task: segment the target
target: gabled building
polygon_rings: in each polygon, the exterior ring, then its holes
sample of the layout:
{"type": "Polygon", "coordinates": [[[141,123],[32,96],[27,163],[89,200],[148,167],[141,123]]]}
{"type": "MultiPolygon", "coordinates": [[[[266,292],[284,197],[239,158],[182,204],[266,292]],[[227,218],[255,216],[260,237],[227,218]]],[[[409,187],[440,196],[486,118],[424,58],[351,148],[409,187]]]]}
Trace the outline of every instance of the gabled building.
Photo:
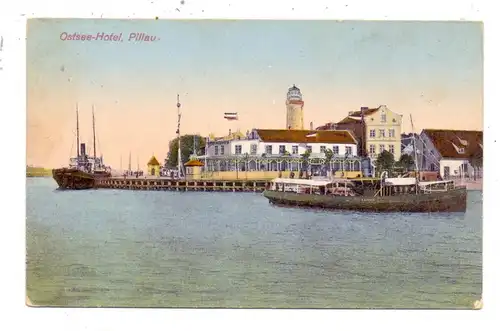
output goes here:
{"type": "Polygon", "coordinates": [[[443,178],[458,177],[480,177],[482,173],[482,166],[475,165],[475,159],[482,158],[483,150],[483,131],[449,130],[423,129],[420,135],[421,140],[423,144],[423,162],[425,170],[438,171],[443,178]]]}
{"type": "Polygon", "coordinates": [[[206,155],[200,157],[204,162],[208,171],[299,171],[304,160],[303,154],[309,154],[308,162],[312,169],[319,168],[325,164],[325,152],[330,149],[333,154],[331,165],[333,170],[354,171],[361,171],[361,161],[357,153],[357,146],[358,142],[354,135],[348,130],[330,130],[326,131],[308,130],[284,130],[254,129],[244,137],[236,136],[229,139],[222,139],[208,140],[206,146],[206,155]]]}
{"type": "Polygon", "coordinates": [[[392,111],[384,105],[375,108],[361,107],[359,111],[350,112],[347,117],[336,123],[329,123],[323,126],[317,128],[317,130],[325,130],[340,129],[352,131],[359,142],[359,148],[358,153],[362,156],[369,156],[372,160],[377,158],[380,153],[386,150],[394,154],[395,160],[399,160],[401,153],[401,133],[402,115],[396,113],[392,111]]]}

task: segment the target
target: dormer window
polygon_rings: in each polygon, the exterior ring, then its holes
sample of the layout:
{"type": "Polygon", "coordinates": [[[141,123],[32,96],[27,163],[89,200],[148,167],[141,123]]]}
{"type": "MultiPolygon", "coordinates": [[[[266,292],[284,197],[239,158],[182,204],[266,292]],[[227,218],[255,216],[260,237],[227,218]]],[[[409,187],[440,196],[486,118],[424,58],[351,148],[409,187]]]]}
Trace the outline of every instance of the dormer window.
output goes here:
{"type": "Polygon", "coordinates": [[[462,154],[466,153],[465,152],[465,148],[463,147],[459,147],[453,143],[451,143],[455,149],[457,153],[462,154]]]}

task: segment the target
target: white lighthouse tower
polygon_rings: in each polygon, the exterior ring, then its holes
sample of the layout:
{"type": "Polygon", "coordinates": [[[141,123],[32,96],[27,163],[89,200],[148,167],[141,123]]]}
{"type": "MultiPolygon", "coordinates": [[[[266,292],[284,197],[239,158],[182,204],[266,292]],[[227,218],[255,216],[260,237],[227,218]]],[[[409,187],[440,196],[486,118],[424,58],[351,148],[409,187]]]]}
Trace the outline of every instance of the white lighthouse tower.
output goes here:
{"type": "Polygon", "coordinates": [[[294,85],[288,90],[286,102],[287,112],[286,125],[287,129],[294,130],[304,130],[304,122],[303,109],[304,103],[302,99],[302,95],[299,88],[294,85]]]}

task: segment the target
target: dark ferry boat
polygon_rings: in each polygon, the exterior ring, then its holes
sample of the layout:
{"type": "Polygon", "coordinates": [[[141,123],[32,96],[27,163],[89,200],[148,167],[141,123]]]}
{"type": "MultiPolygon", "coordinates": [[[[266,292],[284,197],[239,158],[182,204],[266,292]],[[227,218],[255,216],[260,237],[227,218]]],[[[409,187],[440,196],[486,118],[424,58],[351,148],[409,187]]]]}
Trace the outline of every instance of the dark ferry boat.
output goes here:
{"type": "Polygon", "coordinates": [[[92,110],[93,128],[93,157],[87,156],[85,143],[79,143],[79,130],[78,107],[76,111],[77,131],[77,156],[70,159],[70,163],[69,167],[65,167],[52,170],[52,175],[59,187],[59,189],[70,190],[93,189],[96,185],[96,178],[111,176],[111,169],[104,165],[102,154],[100,157],[96,157],[95,126],[94,110],[92,110]]]}

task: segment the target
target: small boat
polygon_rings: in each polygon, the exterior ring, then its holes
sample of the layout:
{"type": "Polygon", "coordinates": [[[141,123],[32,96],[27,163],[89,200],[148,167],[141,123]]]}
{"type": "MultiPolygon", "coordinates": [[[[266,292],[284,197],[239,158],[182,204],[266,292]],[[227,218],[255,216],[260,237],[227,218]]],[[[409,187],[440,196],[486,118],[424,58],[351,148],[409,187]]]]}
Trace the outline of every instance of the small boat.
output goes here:
{"type": "Polygon", "coordinates": [[[465,212],[467,203],[467,192],[465,186],[456,186],[454,181],[442,181],[420,182],[415,178],[390,178],[382,177],[377,186],[363,187],[362,182],[351,179],[329,179],[325,180],[280,178],[274,179],[269,187],[262,193],[272,204],[343,210],[350,210],[374,212],[465,212]]]}
{"type": "Polygon", "coordinates": [[[60,189],[71,190],[78,190],[95,188],[96,182],[96,178],[107,177],[111,177],[111,168],[104,166],[103,157],[96,157],[95,130],[94,112],[92,110],[93,124],[94,150],[94,156],[91,157],[86,154],[86,148],[85,143],[79,144],[79,137],[78,108],[76,111],[77,129],[77,157],[71,158],[69,167],[58,168],[52,170],[52,176],[57,183],[60,189]]]}

